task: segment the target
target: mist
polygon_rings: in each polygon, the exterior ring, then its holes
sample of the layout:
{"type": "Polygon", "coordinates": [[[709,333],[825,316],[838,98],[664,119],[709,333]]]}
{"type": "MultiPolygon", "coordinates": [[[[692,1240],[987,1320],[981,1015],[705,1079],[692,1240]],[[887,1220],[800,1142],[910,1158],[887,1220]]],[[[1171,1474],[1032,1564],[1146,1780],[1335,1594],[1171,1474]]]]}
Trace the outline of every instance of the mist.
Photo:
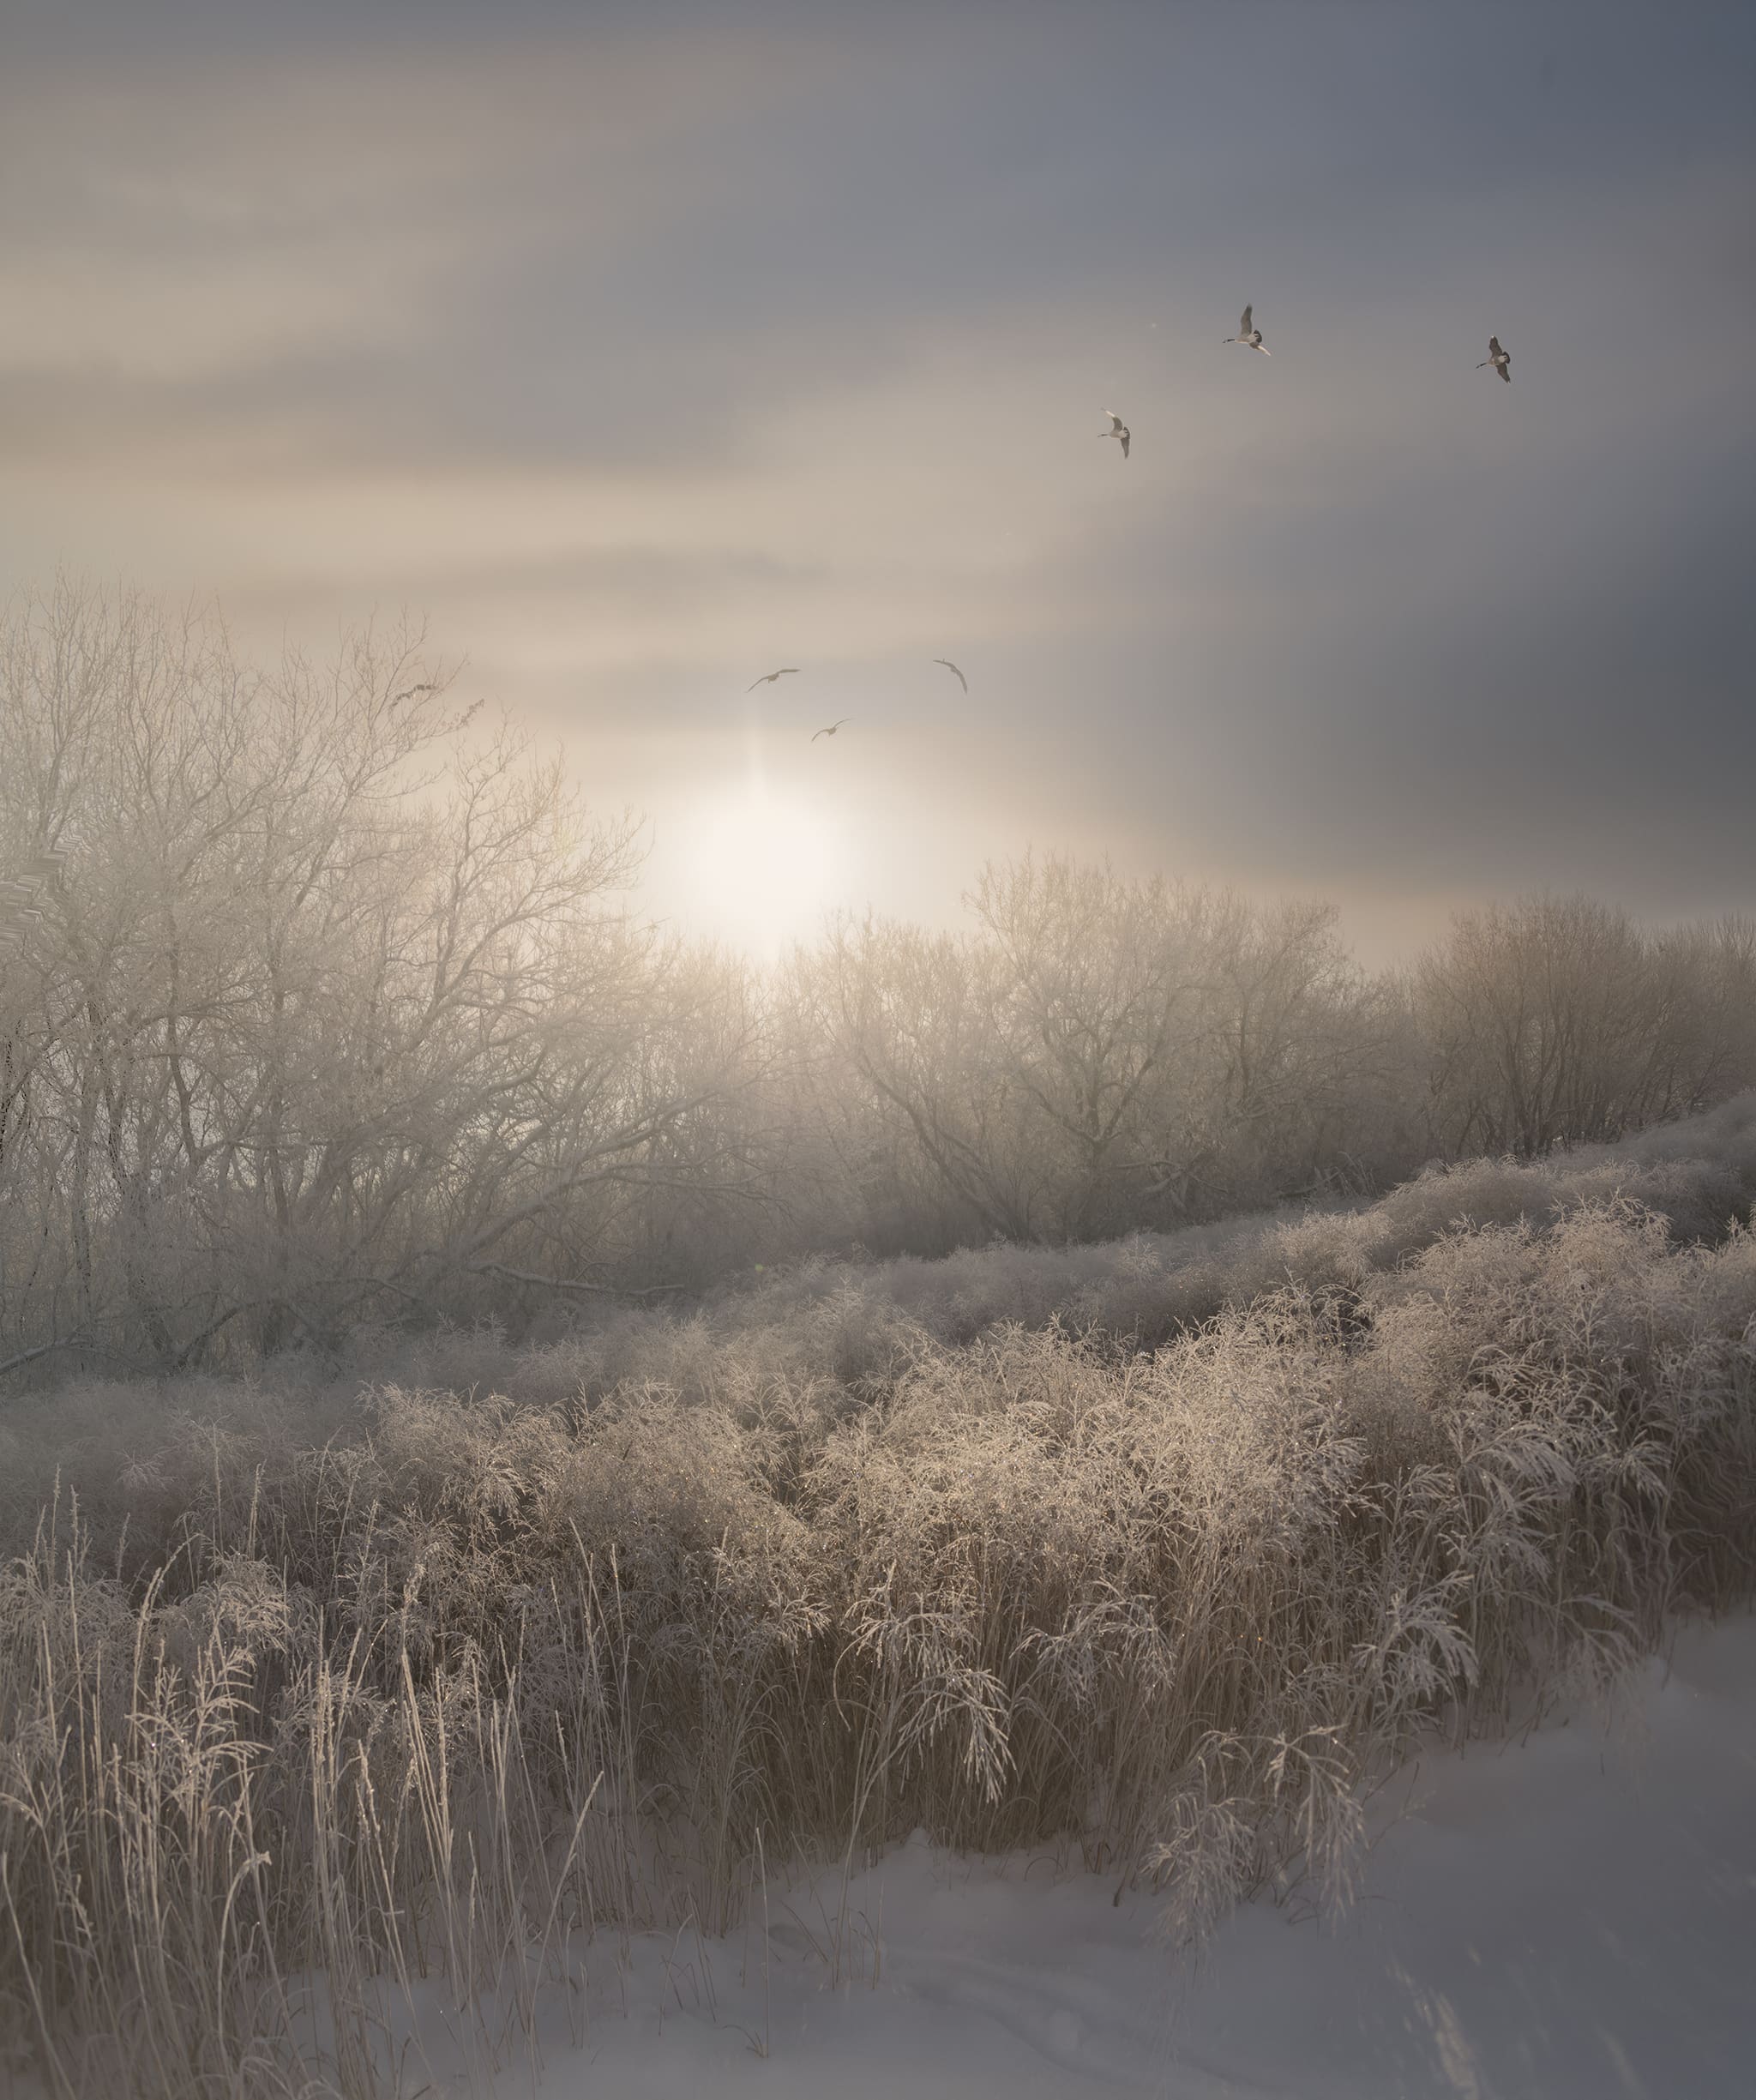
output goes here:
{"type": "Polygon", "coordinates": [[[1755,2055],[1756,865],[1750,842],[1756,15],[1721,5],[902,4],[13,2],[0,71],[0,2092],[25,2100],[599,2100],[600,2096],[1114,2100],[1127,2093],[1742,2095],[1755,2055]]]}

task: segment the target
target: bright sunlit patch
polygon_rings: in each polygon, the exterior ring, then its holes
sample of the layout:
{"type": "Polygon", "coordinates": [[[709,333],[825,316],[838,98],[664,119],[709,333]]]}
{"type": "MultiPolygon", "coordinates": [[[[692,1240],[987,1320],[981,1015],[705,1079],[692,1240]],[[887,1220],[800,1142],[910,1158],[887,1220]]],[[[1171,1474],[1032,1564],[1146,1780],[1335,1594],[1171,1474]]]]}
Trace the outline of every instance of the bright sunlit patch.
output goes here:
{"type": "Polygon", "coordinates": [[[824,915],[837,904],[846,862],[838,826],[832,818],[776,790],[758,773],[705,803],[688,830],[690,918],[698,927],[765,960],[775,960],[795,939],[813,940],[821,930],[824,915]]]}

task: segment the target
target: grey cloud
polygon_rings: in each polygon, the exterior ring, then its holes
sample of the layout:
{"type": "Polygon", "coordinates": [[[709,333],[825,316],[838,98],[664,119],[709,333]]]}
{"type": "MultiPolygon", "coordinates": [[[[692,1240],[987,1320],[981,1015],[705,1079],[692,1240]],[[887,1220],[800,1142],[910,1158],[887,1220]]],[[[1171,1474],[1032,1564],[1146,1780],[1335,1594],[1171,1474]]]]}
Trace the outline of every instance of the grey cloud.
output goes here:
{"type": "MultiPolygon", "coordinates": [[[[400,485],[458,515],[522,476],[564,520],[602,487],[640,487],[662,512],[624,551],[457,554],[243,545],[220,583],[262,616],[331,625],[337,608],[406,599],[538,710],[627,711],[658,768],[762,623],[849,622],[834,674],[899,735],[863,763],[941,769],[984,839],[1007,810],[1043,845],[1045,806],[1079,837],[1275,879],[1441,893],[1573,878],[1651,904],[1756,901],[1741,785],[1754,758],[1741,548],[1756,540],[1749,407],[1756,17],[1718,7],[1003,9],[327,7],[132,9],[75,63],[62,19],[27,9],[1,98],[0,280],[69,300],[65,342],[20,311],[0,330],[0,490],[60,477],[99,511],[160,484],[244,495],[400,485]],[[941,606],[947,654],[977,642],[1007,752],[890,674],[941,606]],[[928,552],[968,489],[1004,490],[969,528],[1020,538],[947,582],[928,552]],[[622,631],[550,683],[500,639],[523,623],[622,631]],[[830,466],[812,476],[813,420],[907,399],[919,414],[820,435],[830,466]],[[1246,297],[1269,334],[1272,365],[1219,347],[1246,297]],[[1093,435],[1112,400],[1135,431],[1127,470],[1093,435]],[[1493,328],[1513,351],[1512,388],[1472,370],[1493,328]],[[857,473],[895,467],[861,540],[857,473]],[[163,321],[165,356],[146,357],[138,332],[163,321]],[[105,345],[103,298],[135,338],[105,345]]],[[[8,545],[44,569],[81,550],[10,523],[8,545]]]]}

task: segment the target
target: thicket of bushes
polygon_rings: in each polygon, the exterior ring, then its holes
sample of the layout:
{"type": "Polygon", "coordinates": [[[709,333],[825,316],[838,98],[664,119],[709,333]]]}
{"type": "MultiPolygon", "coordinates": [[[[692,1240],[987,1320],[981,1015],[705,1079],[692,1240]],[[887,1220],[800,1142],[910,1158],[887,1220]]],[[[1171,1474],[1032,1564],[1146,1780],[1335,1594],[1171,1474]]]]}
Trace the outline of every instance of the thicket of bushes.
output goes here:
{"type": "Polygon", "coordinates": [[[0,2049],[59,2091],[125,2096],[389,2091],[394,2007],[433,1976],[463,2040],[484,2056],[528,2027],[538,1994],[576,1973],[586,1936],[691,1917],[716,1930],[797,1860],[852,1859],[917,1829],[962,1848],[1067,1843],[1096,1869],[1155,1886],[1183,1933],[1263,1882],[1345,1892],[1366,1786],[1420,1730],[1500,1727],[1516,1704],[1609,1682],[1678,1608],[1727,1605],[1756,1578],[1756,1240],[1740,1219],[1756,1189],[1756,1100],[1616,1150],[1426,1174],[1378,1204],[1072,1250],[997,1248],[939,1264],[812,1265],[684,1319],[650,1309],[559,1344],[515,1350],[493,1336],[363,1338],[369,1383],[315,1356],[280,1357],[258,1379],[68,1387],[20,1399],[0,1449],[7,1567],[0,1580],[0,2049]]]}
{"type": "Polygon", "coordinates": [[[623,910],[636,833],[588,819],[557,766],[448,703],[442,671],[412,635],[359,636],[335,665],[242,663],[217,621],[70,587],[14,603],[0,625],[0,878],[52,848],[66,867],[0,947],[0,1364],[9,1376],[241,1368],[290,1347],[341,1352],[362,1327],[498,1320],[514,1335],[556,1332],[608,1293],[686,1288],[816,1250],[933,1255],[997,1237],[1046,1245],[1176,1229],[1291,1197],[1368,1197],[1436,1158],[1543,1152],[1709,1107],[1756,1081],[1756,928],[1737,920],[1651,935],[1609,908],[1561,899],[1465,914],[1417,967],[1371,976],[1350,960],[1325,907],[1276,906],[1050,859],[986,870],[963,936],[845,922],[773,976],[646,929],[623,910]]]}

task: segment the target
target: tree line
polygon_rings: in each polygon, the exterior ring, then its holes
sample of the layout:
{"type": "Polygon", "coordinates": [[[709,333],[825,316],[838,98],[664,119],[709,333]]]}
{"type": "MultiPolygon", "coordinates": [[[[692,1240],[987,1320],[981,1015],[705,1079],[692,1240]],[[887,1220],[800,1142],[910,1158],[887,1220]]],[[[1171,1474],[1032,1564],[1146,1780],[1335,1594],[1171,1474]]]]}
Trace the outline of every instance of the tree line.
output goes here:
{"type": "Polygon", "coordinates": [[[450,702],[418,629],[355,635],[332,662],[246,663],[216,617],[69,584],[15,601],[0,628],[0,872],[57,849],[66,855],[26,939],[0,954],[0,1368],[173,1369],[244,1363],[291,1345],[329,1346],[364,1323],[496,1319],[525,1333],[601,1299],[698,1290],[731,1273],[814,1250],[935,1253],[991,1237],[1061,1242],[1171,1226],[1286,1198],[1372,1193],[1436,1156],[1538,1152],[1705,1108],[1756,1080],[1756,923],[1733,917],[1658,932],[1591,900],[1540,898],[1468,912],[1412,966],[1370,972],[1349,954],[1330,906],[1273,903],[1049,856],[986,869],[959,933],[845,918],[773,972],[640,922],[626,908],[639,827],[591,816],[556,758],[450,702]]]}

